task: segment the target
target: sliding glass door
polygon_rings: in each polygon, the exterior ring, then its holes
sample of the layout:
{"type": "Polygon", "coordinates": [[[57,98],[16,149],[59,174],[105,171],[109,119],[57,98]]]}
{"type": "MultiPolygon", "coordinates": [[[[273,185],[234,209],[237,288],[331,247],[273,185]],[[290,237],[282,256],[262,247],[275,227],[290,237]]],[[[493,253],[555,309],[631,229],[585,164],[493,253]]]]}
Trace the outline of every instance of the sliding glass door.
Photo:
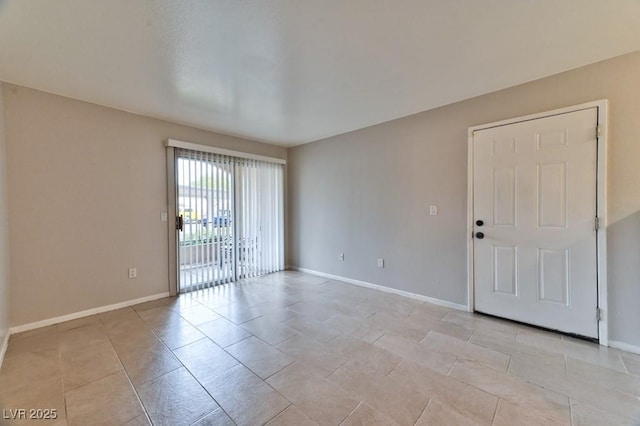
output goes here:
{"type": "Polygon", "coordinates": [[[187,150],[178,150],[176,158],[177,191],[176,195],[178,219],[178,238],[179,290],[182,292],[207,287],[211,285],[233,281],[235,277],[234,246],[234,184],[233,180],[234,166],[229,157],[187,150]]]}
{"type": "Polygon", "coordinates": [[[283,224],[283,166],[279,164],[177,148],[175,157],[177,229],[178,292],[186,292],[272,272],[284,269],[283,224]]]}
{"type": "Polygon", "coordinates": [[[236,163],[235,172],[235,177],[237,224],[236,228],[237,236],[237,278],[247,278],[262,275],[284,269],[283,218],[283,165],[253,160],[240,160],[236,163]]]}

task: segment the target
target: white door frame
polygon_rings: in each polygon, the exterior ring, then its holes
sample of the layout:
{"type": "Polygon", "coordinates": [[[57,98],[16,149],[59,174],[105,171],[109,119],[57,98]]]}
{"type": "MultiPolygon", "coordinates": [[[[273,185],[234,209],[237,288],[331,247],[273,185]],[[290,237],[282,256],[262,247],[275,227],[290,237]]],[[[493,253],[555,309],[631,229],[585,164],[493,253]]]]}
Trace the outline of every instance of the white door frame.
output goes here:
{"type": "Polygon", "coordinates": [[[475,309],[474,302],[474,258],[473,229],[474,201],[473,197],[474,191],[474,153],[473,136],[475,131],[526,121],[597,107],[597,118],[599,131],[597,141],[597,215],[599,219],[599,229],[597,233],[597,267],[598,307],[600,311],[600,322],[598,323],[599,341],[601,345],[608,346],[607,251],[607,206],[606,202],[607,176],[607,119],[608,101],[605,99],[554,110],[471,127],[468,130],[468,185],[467,204],[468,208],[467,217],[467,270],[468,292],[468,311],[472,313],[475,309]]]}
{"type": "Polygon", "coordinates": [[[177,202],[177,185],[178,181],[176,163],[176,157],[175,148],[171,146],[167,146],[166,150],[167,154],[166,158],[167,170],[167,212],[168,218],[167,222],[168,236],[168,240],[169,292],[171,296],[176,296],[178,293],[179,278],[178,255],[179,250],[177,232],[176,218],[178,213],[177,202]]]}

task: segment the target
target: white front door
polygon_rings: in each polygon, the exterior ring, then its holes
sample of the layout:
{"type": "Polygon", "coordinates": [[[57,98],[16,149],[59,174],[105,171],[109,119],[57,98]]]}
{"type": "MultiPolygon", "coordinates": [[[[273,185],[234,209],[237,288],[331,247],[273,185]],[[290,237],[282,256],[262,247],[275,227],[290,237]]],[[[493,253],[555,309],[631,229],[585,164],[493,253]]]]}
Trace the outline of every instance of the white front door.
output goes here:
{"type": "Polygon", "coordinates": [[[475,309],[481,312],[549,328],[590,337],[598,338],[597,301],[597,256],[595,220],[596,216],[597,107],[475,131],[473,137],[474,195],[474,261],[475,309]]]}

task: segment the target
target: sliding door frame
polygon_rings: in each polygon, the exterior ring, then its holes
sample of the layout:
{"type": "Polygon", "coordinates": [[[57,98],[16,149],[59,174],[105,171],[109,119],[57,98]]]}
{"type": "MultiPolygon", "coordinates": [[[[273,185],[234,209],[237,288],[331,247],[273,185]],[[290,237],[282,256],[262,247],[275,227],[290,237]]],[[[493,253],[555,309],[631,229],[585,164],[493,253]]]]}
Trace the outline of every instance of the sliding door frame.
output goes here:
{"type": "MultiPolygon", "coordinates": [[[[180,271],[178,265],[178,256],[179,244],[177,224],[178,204],[178,180],[176,162],[176,148],[179,148],[246,159],[264,161],[283,165],[282,178],[282,208],[284,209],[286,202],[286,187],[285,182],[287,161],[283,159],[236,151],[172,139],[168,139],[165,143],[166,150],[167,190],[167,219],[168,241],[168,258],[169,292],[172,297],[180,293],[179,282],[180,271]]],[[[237,221],[235,216],[237,212],[237,196],[236,192],[237,164],[233,164],[233,194],[232,207],[234,211],[233,230],[234,239],[236,238],[237,226],[237,221]]],[[[237,249],[235,242],[232,257],[234,264],[234,281],[238,279],[237,249]]],[[[283,244],[286,240],[286,219],[284,210],[282,214],[284,239],[283,244]]],[[[283,256],[286,255],[286,248],[283,246],[283,256]]]]}
{"type": "Polygon", "coordinates": [[[169,260],[168,264],[169,282],[169,292],[171,296],[176,296],[178,293],[179,272],[178,263],[178,249],[177,226],[176,220],[177,216],[177,187],[178,181],[177,174],[175,148],[171,146],[167,146],[167,194],[168,198],[167,213],[168,237],[168,250],[169,260]]]}

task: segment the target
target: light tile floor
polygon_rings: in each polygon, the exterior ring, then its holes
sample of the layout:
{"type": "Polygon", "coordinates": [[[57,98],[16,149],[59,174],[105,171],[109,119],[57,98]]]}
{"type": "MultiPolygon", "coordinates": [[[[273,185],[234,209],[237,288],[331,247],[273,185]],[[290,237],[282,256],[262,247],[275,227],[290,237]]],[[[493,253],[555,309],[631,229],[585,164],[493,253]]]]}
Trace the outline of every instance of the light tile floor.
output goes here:
{"type": "Polygon", "coordinates": [[[640,356],[508,322],[440,307],[397,296],[305,274],[287,271],[172,298],[167,298],[12,336],[0,375],[0,407],[4,424],[28,423],[6,419],[26,408],[27,414],[45,415],[46,411],[30,413],[29,409],[57,410],[56,420],[33,420],[33,424],[104,425],[315,425],[543,425],[547,424],[602,425],[638,424],[640,417],[640,356]]]}

